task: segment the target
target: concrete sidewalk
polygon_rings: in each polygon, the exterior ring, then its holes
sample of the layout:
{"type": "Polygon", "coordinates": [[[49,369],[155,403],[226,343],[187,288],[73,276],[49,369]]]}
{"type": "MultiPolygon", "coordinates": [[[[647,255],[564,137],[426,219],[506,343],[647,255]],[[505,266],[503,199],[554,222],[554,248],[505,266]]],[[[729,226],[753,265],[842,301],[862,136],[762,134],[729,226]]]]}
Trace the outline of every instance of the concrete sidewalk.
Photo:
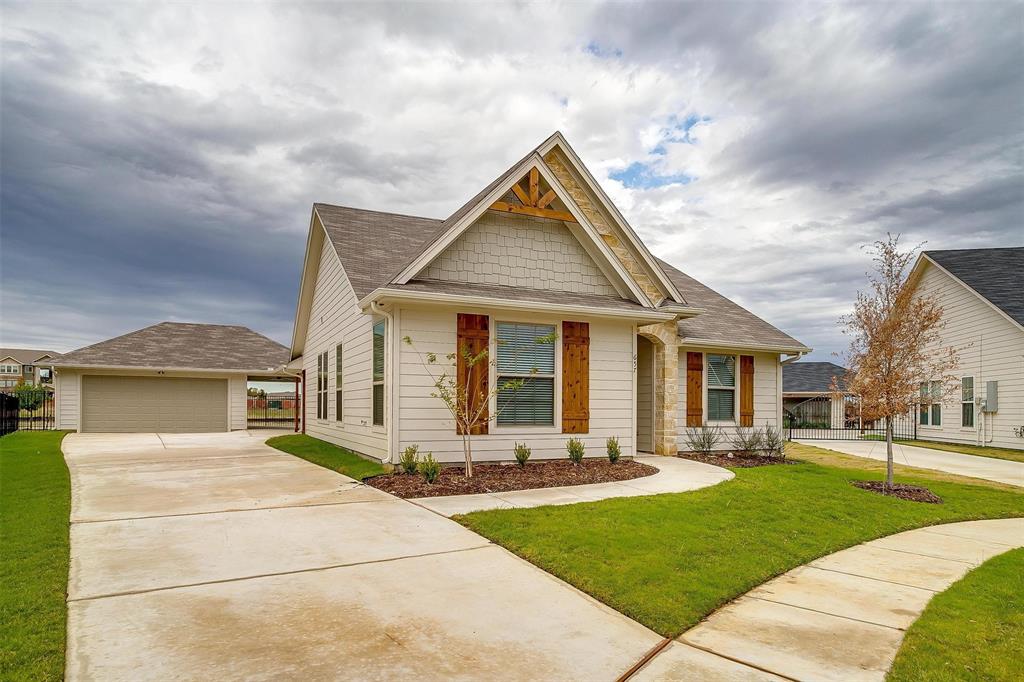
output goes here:
{"type": "Polygon", "coordinates": [[[71,434],[63,441],[73,489],[66,679],[75,680],[245,679],[250,680],[439,679],[614,680],[661,640],[660,636],[446,518],[265,445],[263,434],[232,433],[176,436],[150,434],[102,436],[71,434]]]}
{"type": "MultiPolygon", "coordinates": [[[[966,476],[985,479],[1016,486],[1024,486],[1024,463],[993,458],[976,456],[894,443],[893,448],[894,463],[927,469],[931,469],[966,476]]],[[[798,442],[855,456],[885,461],[887,458],[885,441],[802,440],[798,442]]]]}
{"type": "Polygon", "coordinates": [[[720,679],[883,681],[902,642],[906,629],[918,618],[934,594],[944,590],[987,559],[1024,544],[1024,518],[956,523],[922,528],[875,540],[813,561],[760,586],[721,609],[674,641],[633,677],[632,681],[692,679],[693,662],[714,655],[726,666],[720,679]]]}

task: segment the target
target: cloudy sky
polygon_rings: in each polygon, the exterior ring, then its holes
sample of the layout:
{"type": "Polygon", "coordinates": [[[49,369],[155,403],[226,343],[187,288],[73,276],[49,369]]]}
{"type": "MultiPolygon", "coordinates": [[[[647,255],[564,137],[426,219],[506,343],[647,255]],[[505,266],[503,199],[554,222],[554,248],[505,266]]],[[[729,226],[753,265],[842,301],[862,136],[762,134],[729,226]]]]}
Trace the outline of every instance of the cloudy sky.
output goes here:
{"type": "Polygon", "coordinates": [[[934,249],[1024,244],[1024,4],[999,2],[842,5],[814,3],[559,4],[188,4],[2,3],[2,79],[0,97],[1,343],[67,350],[163,320],[243,324],[288,343],[311,203],[317,201],[443,218],[555,129],[562,130],[653,252],[815,348],[818,360],[845,346],[834,322],[847,310],[869,264],[860,247],[892,230],[934,249]]]}

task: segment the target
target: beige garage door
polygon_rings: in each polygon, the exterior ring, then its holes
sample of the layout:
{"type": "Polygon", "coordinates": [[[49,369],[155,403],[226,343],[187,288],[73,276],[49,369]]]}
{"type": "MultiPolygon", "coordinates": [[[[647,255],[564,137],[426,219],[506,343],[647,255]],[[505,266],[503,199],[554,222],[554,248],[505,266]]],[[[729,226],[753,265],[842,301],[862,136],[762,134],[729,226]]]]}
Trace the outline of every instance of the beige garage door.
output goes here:
{"type": "Polygon", "coordinates": [[[83,376],[82,381],[82,432],[158,432],[175,433],[228,431],[228,381],[223,379],[113,376],[83,376]]]}

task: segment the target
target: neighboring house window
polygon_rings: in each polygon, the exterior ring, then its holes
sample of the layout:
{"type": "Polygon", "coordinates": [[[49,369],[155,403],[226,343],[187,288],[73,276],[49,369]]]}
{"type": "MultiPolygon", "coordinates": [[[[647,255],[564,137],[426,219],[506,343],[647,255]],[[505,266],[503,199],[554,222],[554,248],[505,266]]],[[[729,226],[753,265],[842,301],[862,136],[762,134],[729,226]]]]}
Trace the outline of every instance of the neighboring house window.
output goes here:
{"type": "Polygon", "coordinates": [[[499,413],[497,420],[498,425],[554,425],[555,343],[540,341],[546,338],[554,338],[555,326],[524,323],[496,322],[497,383],[498,387],[497,402],[499,413]],[[525,382],[518,391],[501,388],[503,384],[515,379],[521,379],[525,382]]]}
{"type": "Polygon", "coordinates": [[[941,417],[941,413],[942,381],[933,381],[931,384],[931,397],[932,401],[931,408],[931,426],[940,426],[942,422],[941,417]]]}
{"type": "Polygon", "coordinates": [[[4,364],[0,366],[0,373],[13,374],[19,373],[19,365],[4,364]]]}
{"type": "Polygon", "coordinates": [[[27,364],[22,367],[24,376],[25,375],[29,375],[33,374],[33,365],[29,364],[27,364]]]}
{"type": "Polygon", "coordinates": [[[734,421],[735,417],[736,369],[736,360],[734,356],[718,355],[707,355],[708,381],[707,401],[708,421],[734,421]]]}
{"type": "Polygon", "coordinates": [[[373,325],[372,355],[372,424],[377,425],[383,425],[384,421],[385,367],[385,320],[380,320],[373,325]]]}
{"type": "Polygon", "coordinates": [[[40,371],[40,381],[43,383],[51,383],[52,379],[52,370],[49,368],[41,368],[40,371]]]}
{"type": "Polygon", "coordinates": [[[342,344],[337,344],[336,349],[335,378],[336,378],[336,421],[343,421],[343,363],[342,344]]]}
{"type": "Polygon", "coordinates": [[[973,377],[962,377],[961,382],[961,391],[962,427],[974,427],[974,396],[973,377]]]}
{"type": "Polygon", "coordinates": [[[920,387],[919,423],[922,425],[929,425],[929,386],[928,382],[921,382],[920,387]]]}
{"type": "Polygon", "coordinates": [[[327,419],[328,405],[327,393],[328,387],[328,352],[326,351],[318,355],[317,388],[317,419],[327,419]]]}

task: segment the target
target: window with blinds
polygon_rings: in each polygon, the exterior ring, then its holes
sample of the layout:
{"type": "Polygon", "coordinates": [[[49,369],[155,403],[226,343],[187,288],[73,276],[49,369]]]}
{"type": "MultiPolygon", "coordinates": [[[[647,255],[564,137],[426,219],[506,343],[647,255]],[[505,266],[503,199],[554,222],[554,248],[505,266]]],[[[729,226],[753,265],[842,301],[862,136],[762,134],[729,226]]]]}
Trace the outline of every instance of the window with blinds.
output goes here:
{"type": "Polygon", "coordinates": [[[942,407],[941,403],[942,395],[942,381],[933,381],[931,384],[931,397],[932,401],[931,408],[931,425],[939,427],[942,423],[941,415],[942,407]]]}
{"type": "Polygon", "coordinates": [[[327,419],[328,405],[328,351],[318,354],[317,383],[317,419],[327,419]]]}
{"type": "Polygon", "coordinates": [[[707,394],[709,421],[735,421],[736,392],[736,360],[735,356],[708,354],[707,359],[708,387],[707,394]]]}
{"type": "Polygon", "coordinates": [[[920,390],[919,425],[929,425],[929,386],[928,382],[920,382],[920,390]]]}
{"type": "Polygon", "coordinates": [[[372,424],[377,425],[384,425],[384,398],[385,388],[384,379],[385,373],[384,369],[385,339],[385,320],[380,320],[373,325],[372,358],[372,424]]]}
{"type": "Polygon", "coordinates": [[[970,376],[961,378],[961,391],[962,427],[974,427],[974,392],[973,377],[970,376]]]}
{"type": "Polygon", "coordinates": [[[498,389],[497,400],[498,415],[497,420],[498,425],[554,425],[554,413],[555,344],[551,340],[555,334],[555,326],[524,323],[496,322],[496,357],[498,389]],[[509,380],[522,379],[525,383],[517,390],[503,387],[509,380]]]}
{"type": "Polygon", "coordinates": [[[342,344],[336,344],[335,367],[336,407],[336,421],[343,422],[343,363],[342,344]]]}

